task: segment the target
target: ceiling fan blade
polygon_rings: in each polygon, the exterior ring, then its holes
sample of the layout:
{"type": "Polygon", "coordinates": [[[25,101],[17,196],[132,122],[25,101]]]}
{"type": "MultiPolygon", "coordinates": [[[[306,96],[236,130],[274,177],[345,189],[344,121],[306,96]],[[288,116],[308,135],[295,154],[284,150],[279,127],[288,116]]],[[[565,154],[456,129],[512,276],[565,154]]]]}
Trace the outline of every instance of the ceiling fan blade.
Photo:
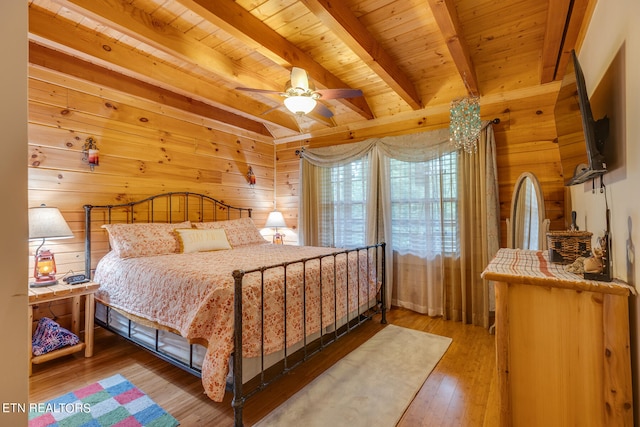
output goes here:
{"type": "Polygon", "coordinates": [[[309,90],[309,81],[307,72],[303,68],[293,67],[291,72],[291,76],[290,80],[292,88],[300,88],[305,90],[309,90]]]}
{"type": "Polygon", "coordinates": [[[311,119],[316,122],[321,123],[327,126],[331,127],[335,127],[336,125],[335,121],[333,117],[327,117],[318,113],[315,109],[304,117],[311,119]]]}
{"type": "Polygon", "coordinates": [[[363,96],[362,90],[358,89],[353,89],[345,88],[343,89],[324,89],[316,90],[315,92],[321,95],[321,98],[326,99],[351,98],[363,96]]]}
{"type": "Polygon", "coordinates": [[[280,91],[269,90],[263,89],[248,88],[242,87],[237,87],[234,89],[245,91],[258,93],[262,93],[273,94],[282,95],[284,94],[280,91]]]}
{"type": "Polygon", "coordinates": [[[333,117],[333,113],[326,106],[320,102],[318,102],[313,110],[313,112],[318,114],[324,117],[329,118],[333,117]]]}

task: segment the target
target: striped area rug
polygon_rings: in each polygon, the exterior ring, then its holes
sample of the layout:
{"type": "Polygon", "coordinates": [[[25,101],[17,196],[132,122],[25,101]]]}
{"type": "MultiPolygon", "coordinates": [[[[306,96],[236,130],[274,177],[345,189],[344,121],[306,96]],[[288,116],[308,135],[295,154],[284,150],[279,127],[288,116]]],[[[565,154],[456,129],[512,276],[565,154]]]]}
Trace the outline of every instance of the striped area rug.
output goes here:
{"type": "Polygon", "coordinates": [[[44,403],[30,403],[29,422],[29,427],[104,427],[111,426],[134,427],[142,426],[149,427],[174,427],[179,425],[178,421],[157,404],[148,396],[121,375],[117,374],[72,392],[68,393],[44,403]]]}

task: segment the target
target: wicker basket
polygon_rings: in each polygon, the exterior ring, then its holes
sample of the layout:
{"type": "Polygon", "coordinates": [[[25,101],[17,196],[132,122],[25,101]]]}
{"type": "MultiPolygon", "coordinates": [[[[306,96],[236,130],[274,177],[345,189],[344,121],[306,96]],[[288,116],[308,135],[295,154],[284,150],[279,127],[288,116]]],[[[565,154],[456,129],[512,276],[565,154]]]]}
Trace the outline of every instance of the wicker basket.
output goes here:
{"type": "Polygon", "coordinates": [[[592,233],[584,231],[552,231],[547,233],[547,240],[549,252],[549,258],[551,262],[562,264],[571,264],[579,257],[587,257],[591,255],[591,241],[592,233]]]}

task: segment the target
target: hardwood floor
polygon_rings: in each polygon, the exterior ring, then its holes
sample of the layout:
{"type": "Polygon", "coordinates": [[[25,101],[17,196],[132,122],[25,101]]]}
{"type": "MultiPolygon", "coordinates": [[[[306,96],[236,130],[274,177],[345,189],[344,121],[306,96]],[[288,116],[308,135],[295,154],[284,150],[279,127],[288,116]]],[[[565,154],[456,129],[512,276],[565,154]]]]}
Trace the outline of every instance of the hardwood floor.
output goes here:
{"type": "MultiPolygon", "coordinates": [[[[161,360],[105,330],[98,328],[95,335],[94,357],[85,359],[79,353],[40,365],[35,365],[30,380],[30,402],[42,402],[119,372],[144,391],[161,406],[178,419],[182,427],[201,426],[232,426],[231,393],[227,393],[222,403],[212,402],[204,393],[199,379],[161,360]]],[[[454,340],[450,347],[427,380],[405,413],[398,427],[490,426],[497,425],[495,415],[497,410],[493,390],[495,386],[495,350],[494,337],[483,328],[421,315],[407,310],[395,308],[388,312],[388,322],[396,325],[450,337],[454,340]]],[[[244,413],[245,426],[252,425],[347,353],[372,336],[383,327],[377,318],[344,337],[342,343],[331,346],[247,401],[244,413]]]]}

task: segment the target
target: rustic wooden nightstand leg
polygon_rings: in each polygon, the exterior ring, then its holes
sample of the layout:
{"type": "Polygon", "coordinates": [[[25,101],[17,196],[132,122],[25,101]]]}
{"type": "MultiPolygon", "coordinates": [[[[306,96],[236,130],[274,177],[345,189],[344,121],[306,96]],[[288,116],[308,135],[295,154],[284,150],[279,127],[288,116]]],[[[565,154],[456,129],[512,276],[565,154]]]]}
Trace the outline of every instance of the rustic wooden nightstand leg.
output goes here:
{"type": "Polygon", "coordinates": [[[80,317],[80,302],[81,298],[79,295],[72,298],[72,316],[71,331],[77,336],[79,336],[80,328],[80,323],[79,325],[80,317]]]}
{"type": "Polygon", "coordinates": [[[85,350],[85,357],[91,357],[93,353],[94,331],[94,326],[95,304],[94,294],[93,293],[86,295],[85,304],[85,330],[84,341],[86,345],[85,350]]]}

